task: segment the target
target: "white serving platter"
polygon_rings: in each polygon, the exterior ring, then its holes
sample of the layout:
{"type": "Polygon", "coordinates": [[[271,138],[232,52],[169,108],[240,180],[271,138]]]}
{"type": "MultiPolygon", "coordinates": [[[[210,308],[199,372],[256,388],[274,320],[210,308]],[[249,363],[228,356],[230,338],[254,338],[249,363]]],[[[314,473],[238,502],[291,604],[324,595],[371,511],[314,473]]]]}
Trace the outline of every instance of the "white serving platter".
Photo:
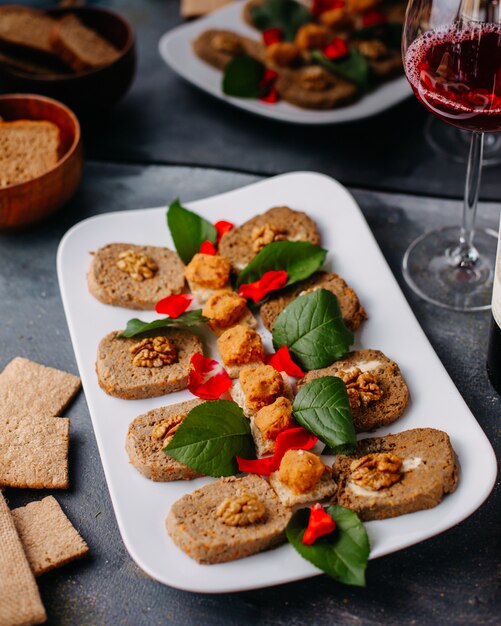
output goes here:
{"type": "MultiPolygon", "coordinates": [[[[286,205],[308,213],[318,223],[324,247],[329,251],[327,267],[343,276],[359,295],[369,317],[357,334],[356,347],[380,349],[399,364],[408,383],[412,400],[403,417],[391,426],[377,431],[377,435],[419,427],[434,427],[449,433],[461,467],[458,489],[435,508],[387,520],[366,523],[372,546],[371,558],[379,557],[427,539],[459,523],[476,510],[488,496],[495,482],[497,467],[492,447],[445,370],[418,323],[385,260],[357,204],[345,188],[329,177],[312,173],[292,173],[279,176],[214,197],[188,203],[188,207],[212,221],[223,219],[239,223],[273,206],[286,205]]],[[[280,584],[313,576],[320,573],[288,545],[238,561],[210,566],[199,565],[176,547],[165,531],[164,520],[173,501],[212,479],[157,484],[142,476],[129,464],[124,445],[128,425],[137,415],[166,404],[176,403],[191,397],[187,391],[153,399],[129,401],[109,397],[98,385],[94,368],[98,341],[111,330],[123,329],[128,318],[154,319],[153,312],[137,312],[105,305],[94,299],[87,290],[86,279],[91,251],[111,242],[173,246],[165,221],[166,207],[101,214],[77,224],[65,235],[59,247],[57,262],[60,288],[73,344],[113,505],[124,542],[134,560],[145,572],[162,583],[185,590],[210,593],[239,591],[280,584]]],[[[271,344],[269,334],[261,327],[267,347],[271,344]]]]}
{"type": "Polygon", "coordinates": [[[243,2],[234,2],[203,18],[185,24],[165,33],[159,41],[159,52],[165,62],[177,73],[191,83],[218,98],[240,108],[262,116],[286,122],[317,125],[350,122],[377,114],[395,105],[413,93],[404,75],[384,83],[351,105],[336,109],[325,111],[306,110],[284,102],[280,102],[274,105],[263,103],[258,100],[230,97],[225,95],[221,90],[222,73],[201,60],[193,52],[191,43],[200,33],[211,28],[228,29],[256,39],[260,38],[260,33],[245,23],[241,17],[243,2]]]}

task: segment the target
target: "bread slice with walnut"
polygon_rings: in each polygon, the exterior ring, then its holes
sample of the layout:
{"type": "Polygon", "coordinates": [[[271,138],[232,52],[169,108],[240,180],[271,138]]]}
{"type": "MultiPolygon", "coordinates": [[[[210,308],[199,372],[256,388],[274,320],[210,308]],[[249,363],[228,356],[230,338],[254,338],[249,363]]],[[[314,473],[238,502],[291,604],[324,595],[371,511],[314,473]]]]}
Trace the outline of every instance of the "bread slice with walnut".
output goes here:
{"type": "Polygon", "coordinates": [[[265,46],[260,42],[231,31],[218,29],[211,29],[201,33],[192,43],[193,49],[196,55],[204,61],[219,70],[223,70],[230,61],[237,55],[245,54],[258,60],[264,61],[265,51],[265,46]]]}
{"type": "Polygon", "coordinates": [[[278,316],[290,302],[299,296],[320,289],[325,289],[337,296],[344,324],[352,331],[357,330],[368,317],[355,292],[338,274],[319,271],[306,280],[300,282],[276,296],[272,296],[261,306],[260,313],[263,323],[267,329],[271,332],[278,316]]]}
{"type": "Polygon", "coordinates": [[[362,439],[358,442],[355,455],[338,455],[333,466],[333,477],[338,483],[338,489],[335,500],[337,504],[355,511],[364,521],[384,519],[435,507],[440,503],[445,495],[454,491],[458,481],[458,463],[448,435],[444,432],[430,428],[419,428],[377,438],[362,439]]]}
{"type": "Polygon", "coordinates": [[[177,460],[167,455],[163,451],[188,413],[195,407],[205,402],[203,400],[196,399],[158,408],[136,417],[129,426],[126,441],[126,449],[131,464],[142,474],[153,481],[164,482],[179,480],[189,480],[202,475],[177,460]]]}
{"type": "Polygon", "coordinates": [[[146,310],[154,310],[157,301],[173,294],[179,294],[185,286],[184,265],[176,253],[167,248],[151,246],[142,246],[125,243],[111,243],[94,252],[88,276],[88,287],[91,294],[103,303],[131,309],[146,310]]]}
{"type": "Polygon", "coordinates": [[[219,253],[228,259],[232,265],[233,271],[238,272],[243,269],[266,244],[277,240],[300,241],[307,241],[318,246],[320,238],[315,222],[308,215],[285,206],[271,208],[265,212],[254,217],[223,235],[219,245],[219,253]]]}
{"type": "Polygon", "coordinates": [[[251,474],[241,478],[232,477],[220,479],[184,496],[173,504],[166,520],[166,528],[173,541],[189,556],[200,563],[209,564],[221,563],[243,558],[274,547],[285,541],[285,530],[291,516],[291,511],[280,503],[279,499],[266,480],[256,475],[251,474]]]}
{"type": "Polygon", "coordinates": [[[124,399],[135,399],[156,397],[187,388],[192,356],[197,353],[203,354],[202,342],[195,334],[185,329],[169,328],[160,330],[158,335],[143,339],[135,338],[118,338],[119,331],[114,331],[105,336],[101,341],[98,348],[96,367],[99,385],[107,394],[124,399]]]}
{"type": "Polygon", "coordinates": [[[371,431],[394,422],[405,412],[409,399],[409,391],[398,365],[379,350],[366,349],[350,352],[344,359],[340,360],[325,368],[308,372],[303,379],[297,381],[300,387],[317,378],[328,376],[339,376],[347,383],[348,393],[354,425],[357,432],[371,431]]]}

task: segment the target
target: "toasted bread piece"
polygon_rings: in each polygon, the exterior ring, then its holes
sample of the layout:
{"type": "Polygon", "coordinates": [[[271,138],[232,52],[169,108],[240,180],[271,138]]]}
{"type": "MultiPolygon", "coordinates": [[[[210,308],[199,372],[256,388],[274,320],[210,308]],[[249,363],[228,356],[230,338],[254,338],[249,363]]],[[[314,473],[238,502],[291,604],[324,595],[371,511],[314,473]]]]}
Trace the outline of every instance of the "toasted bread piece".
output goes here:
{"type": "Polygon", "coordinates": [[[204,61],[217,69],[223,70],[232,58],[238,54],[246,54],[260,61],[264,61],[265,52],[265,48],[264,44],[228,30],[210,29],[200,34],[192,43],[195,54],[204,61]],[[226,50],[214,45],[214,41],[223,37],[231,37],[236,43],[235,51],[231,53],[229,48],[226,50]]]}
{"type": "Polygon", "coordinates": [[[18,120],[6,122],[0,122],[0,188],[24,182],[41,176],[55,167],[58,161],[58,152],[60,139],[58,126],[49,121],[41,120],[18,120]]]}
{"type": "Polygon", "coordinates": [[[120,52],[108,41],[94,30],[85,26],[77,16],[70,13],[57,20],[51,30],[49,37],[51,48],[58,56],[73,69],[78,72],[94,69],[112,64],[120,56],[120,52]]]}
{"type": "Polygon", "coordinates": [[[371,520],[384,519],[435,507],[439,504],[445,495],[454,491],[458,481],[458,463],[448,435],[444,432],[430,428],[418,428],[378,438],[371,438],[360,440],[357,445],[356,453],[352,455],[338,455],[333,466],[333,475],[338,484],[336,503],[357,512],[361,519],[366,521],[371,520]],[[368,454],[387,452],[397,456],[404,461],[401,479],[390,486],[375,491],[351,482],[351,465],[353,461],[368,454]]]}
{"type": "Polygon", "coordinates": [[[337,486],[330,473],[326,471],[312,490],[305,493],[297,494],[293,492],[291,488],[279,479],[279,471],[272,473],[269,478],[271,486],[274,490],[283,504],[288,507],[297,507],[306,504],[320,502],[333,496],[337,490],[337,486]]]}
{"type": "Polygon", "coordinates": [[[253,248],[253,242],[252,235],[255,228],[262,227],[267,224],[276,225],[285,231],[284,235],[287,240],[294,241],[308,241],[316,245],[321,241],[315,222],[303,212],[296,211],[285,206],[271,208],[267,211],[252,218],[240,226],[223,235],[219,245],[219,253],[227,258],[230,262],[234,271],[238,272],[242,269],[257,255],[253,248]]]}
{"type": "Polygon", "coordinates": [[[51,17],[42,11],[24,6],[14,5],[0,6],[0,42],[33,51],[52,55],[53,51],[50,42],[50,33],[56,21],[51,17]]]}
{"type": "Polygon", "coordinates": [[[185,284],[184,273],[184,265],[176,253],[167,248],[151,246],[142,246],[124,243],[111,243],[94,252],[88,276],[88,287],[90,292],[100,301],[106,304],[132,309],[145,310],[154,310],[157,302],[161,299],[173,294],[179,294],[183,289],[185,284]],[[134,279],[128,272],[120,270],[117,265],[121,255],[129,250],[145,255],[154,261],[158,268],[153,277],[140,281],[134,279]]]}
{"type": "Polygon", "coordinates": [[[163,329],[157,335],[167,337],[173,344],[177,351],[177,361],[171,364],[160,367],[140,367],[133,364],[130,348],[142,340],[134,338],[128,339],[116,338],[121,331],[114,331],[105,336],[101,341],[98,348],[96,367],[99,385],[109,395],[125,399],[134,399],[156,397],[187,388],[189,372],[191,368],[190,358],[196,353],[203,353],[202,343],[198,337],[187,329],[163,329]]]}
{"type": "Polygon", "coordinates": [[[335,294],[338,300],[345,325],[352,331],[357,330],[363,321],[367,319],[367,315],[354,290],[337,274],[320,271],[316,273],[309,278],[293,286],[279,295],[272,297],[261,306],[260,313],[263,323],[267,329],[271,332],[278,316],[289,303],[304,292],[309,292],[318,289],[325,289],[335,294]]]}
{"type": "Polygon", "coordinates": [[[232,477],[220,479],[184,496],[173,504],[166,520],[167,531],[173,540],[186,554],[200,563],[210,564],[221,563],[238,559],[275,547],[285,541],[285,530],[291,516],[291,511],[282,505],[266,480],[256,475],[251,474],[241,478],[232,477]],[[266,508],[265,517],[259,521],[245,526],[229,526],[217,514],[217,509],[226,498],[237,497],[245,493],[256,495],[266,508]]]}
{"type": "Polygon", "coordinates": [[[352,407],[353,421],[357,432],[371,431],[391,423],[398,419],[404,412],[409,400],[409,393],[407,385],[401,373],[398,365],[378,350],[357,350],[349,353],[343,360],[337,361],[327,368],[311,371],[298,381],[299,388],[314,379],[326,376],[334,376],[339,372],[344,371],[346,372],[358,368],[363,372],[369,371],[374,375],[377,384],[383,393],[381,399],[372,401],[365,405],[361,403],[357,408],[352,407]]]}
{"type": "Polygon", "coordinates": [[[296,69],[285,69],[280,72],[276,84],[277,90],[282,99],[292,104],[305,109],[322,110],[331,109],[346,105],[356,99],[359,94],[359,89],[355,84],[333,74],[320,66],[308,66],[296,69]],[[315,74],[315,81],[322,80],[319,87],[311,88],[308,82],[314,68],[315,74]]]}
{"type": "Polygon", "coordinates": [[[131,464],[142,474],[153,481],[164,482],[179,480],[189,480],[202,475],[164,453],[163,450],[166,444],[164,439],[160,437],[155,437],[154,429],[161,424],[173,425],[180,423],[179,418],[183,418],[195,407],[205,402],[199,399],[188,401],[158,408],[136,417],[129,426],[126,441],[126,449],[131,464]]]}

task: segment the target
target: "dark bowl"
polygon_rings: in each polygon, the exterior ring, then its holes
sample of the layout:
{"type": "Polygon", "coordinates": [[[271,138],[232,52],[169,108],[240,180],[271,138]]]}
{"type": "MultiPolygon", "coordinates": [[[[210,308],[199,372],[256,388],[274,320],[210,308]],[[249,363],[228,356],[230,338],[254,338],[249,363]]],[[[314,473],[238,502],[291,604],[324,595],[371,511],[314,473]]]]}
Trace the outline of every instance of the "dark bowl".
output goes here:
{"type": "Polygon", "coordinates": [[[79,114],[110,109],[128,90],[133,80],[136,64],[136,51],[133,29],[127,20],[118,14],[107,9],[93,7],[51,8],[46,13],[56,17],[72,12],[86,25],[95,30],[116,47],[120,52],[120,56],[112,63],[97,69],[82,72],[63,74],[32,74],[1,64],[0,70],[5,84],[11,91],[29,93],[38,93],[64,102],[79,114]]]}

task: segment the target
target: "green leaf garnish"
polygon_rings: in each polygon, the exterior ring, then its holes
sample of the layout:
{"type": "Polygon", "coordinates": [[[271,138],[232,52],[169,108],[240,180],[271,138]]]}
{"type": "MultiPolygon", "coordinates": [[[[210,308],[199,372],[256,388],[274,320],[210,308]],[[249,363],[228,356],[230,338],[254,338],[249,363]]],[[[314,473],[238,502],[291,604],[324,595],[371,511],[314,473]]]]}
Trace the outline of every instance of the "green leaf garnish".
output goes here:
{"type": "Polygon", "coordinates": [[[172,457],[198,472],[207,476],[217,477],[234,475],[238,473],[238,467],[235,457],[236,455],[251,459],[255,458],[255,451],[254,444],[250,429],[250,422],[244,415],[242,410],[235,402],[224,400],[217,400],[204,403],[193,408],[184,420],[176,433],[164,450],[167,455],[172,457]]]}
{"type": "Polygon", "coordinates": [[[301,241],[296,242],[286,241],[279,241],[266,245],[239,274],[237,280],[237,287],[242,284],[251,283],[260,279],[265,272],[272,270],[286,270],[288,277],[287,286],[307,278],[320,268],[324,262],[327,252],[326,250],[309,242],[301,241]]]}
{"type": "Polygon", "coordinates": [[[257,60],[247,55],[237,55],[226,66],[223,73],[222,86],[223,93],[230,96],[249,98],[257,98],[261,96],[263,91],[261,83],[265,73],[265,66],[257,60]]]}
{"type": "Polygon", "coordinates": [[[191,327],[210,321],[206,317],[202,315],[202,309],[189,311],[182,314],[176,318],[169,317],[156,320],[152,322],[145,322],[136,318],[130,319],[127,323],[126,329],[116,337],[121,338],[130,338],[156,330],[171,327],[191,327]]]}
{"type": "Polygon", "coordinates": [[[368,536],[363,524],[354,512],[339,506],[332,505],[325,508],[326,512],[336,521],[336,528],[333,533],[318,538],[313,545],[303,545],[302,538],[309,521],[309,509],[303,508],[294,513],[286,529],[287,539],[300,555],[324,572],[339,582],[346,584],[358,586],[365,586],[365,572],[370,552],[370,545],[368,536]]]}
{"type": "Polygon", "coordinates": [[[346,328],[343,321],[337,298],[331,291],[320,289],[313,292],[299,297],[292,301],[277,317],[272,333],[275,350],[285,344],[297,359],[302,369],[308,370],[317,369],[328,366],[345,355],[353,341],[353,333],[346,328]]]}
{"type": "Polygon", "coordinates": [[[178,254],[184,263],[188,264],[194,255],[199,252],[200,246],[204,241],[208,240],[214,243],[216,242],[217,232],[214,226],[209,222],[195,213],[184,208],[180,203],[178,198],[169,207],[167,213],[167,222],[178,254]]]}
{"type": "Polygon", "coordinates": [[[263,3],[252,8],[250,12],[253,23],[258,30],[264,31],[270,28],[280,28],[283,32],[285,40],[290,41],[294,39],[297,32],[302,25],[312,22],[313,18],[310,12],[304,5],[292,0],[265,0],[263,3]]]}
{"type": "Polygon", "coordinates": [[[370,67],[366,58],[355,48],[351,48],[349,55],[338,60],[329,60],[321,50],[313,50],[311,54],[314,60],[329,71],[357,85],[363,90],[367,89],[370,75],[370,67]]]}
{"type": "Polygon", "coordinates": [[[357,39],[366,40],[377,39],[381,41],[388,47],[395,50],[400,50],[402,38],[403,27],[401,23],[395,22],[386,22],[388,23],[377,24],[361,28],[352,34],[353,38],[357,39]]]}
{"type": "Polygon", "coordinates": [[[293,411],[294,417],[299,424],[315,435],[324,443],[329,446],[334,454],[343,453],[351,453],[354,449],[356,442],[356,435],[346,389],[346,386],[340,378],[332,376],[325,376],[312,381],[301,387],[293,402],[293,411]]]}

